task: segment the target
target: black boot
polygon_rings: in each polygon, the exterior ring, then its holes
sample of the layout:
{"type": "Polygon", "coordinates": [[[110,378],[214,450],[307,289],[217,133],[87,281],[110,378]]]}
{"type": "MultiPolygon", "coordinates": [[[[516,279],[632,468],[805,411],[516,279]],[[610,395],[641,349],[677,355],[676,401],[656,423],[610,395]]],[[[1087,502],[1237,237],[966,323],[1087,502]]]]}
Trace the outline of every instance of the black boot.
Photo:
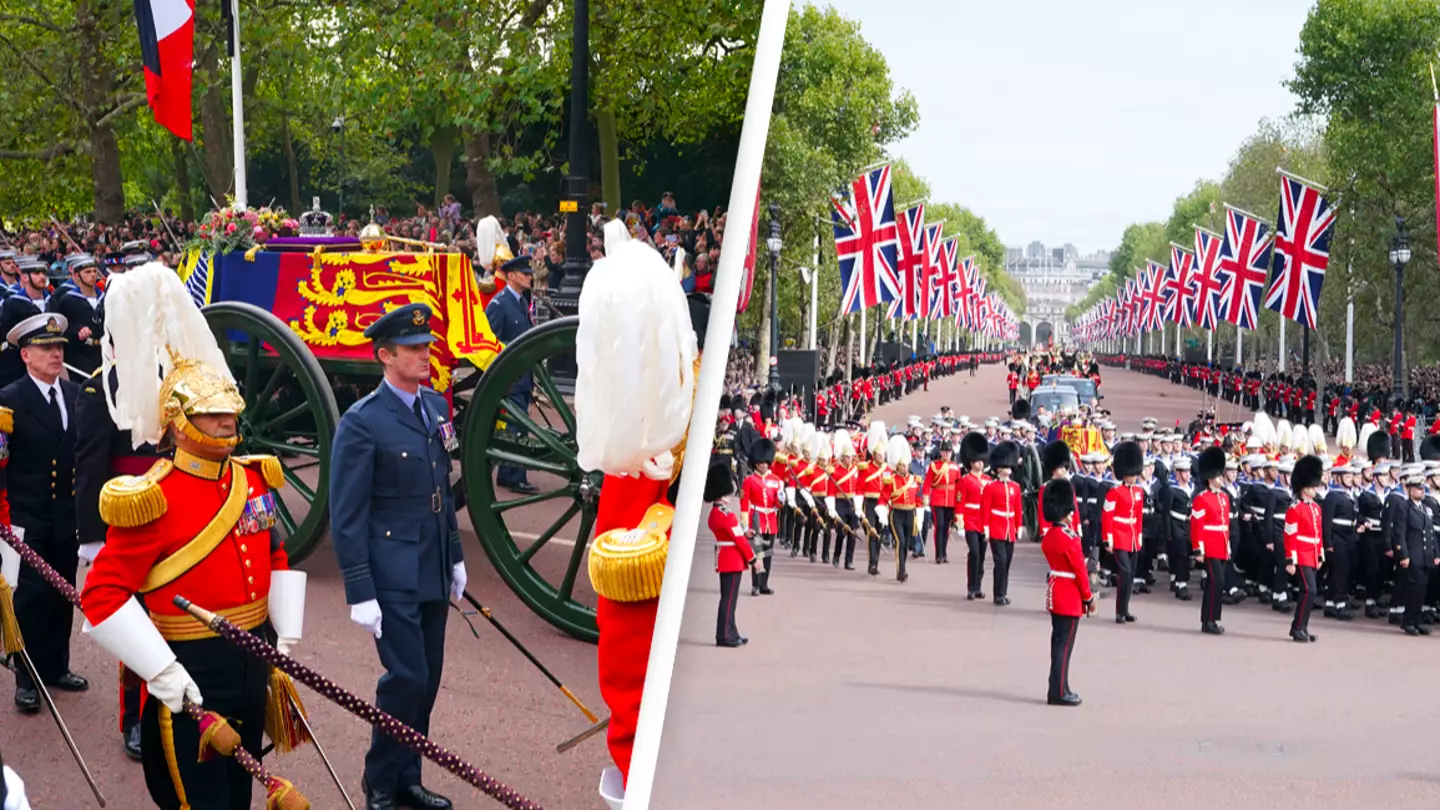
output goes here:
{"type": "Polygon", "coordinates": [[[770,572],[766,571],[761,574],[759,593],[763,595],[770,595],[774,593],[768,584],[770,572]]]}

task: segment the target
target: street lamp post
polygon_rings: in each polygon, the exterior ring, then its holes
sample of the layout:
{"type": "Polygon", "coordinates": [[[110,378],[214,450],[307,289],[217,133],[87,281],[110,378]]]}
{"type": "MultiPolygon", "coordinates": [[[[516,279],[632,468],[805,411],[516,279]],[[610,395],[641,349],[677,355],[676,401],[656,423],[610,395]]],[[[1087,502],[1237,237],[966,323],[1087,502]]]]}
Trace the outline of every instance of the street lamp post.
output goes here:
{"type": "Polygon", "coordinates": [[[783,245],[779,220],[779,205],[772,202],[769,206],[769,235],[766,242],[769,255],[769,359],[768,390],[777,397],[781,388],[778,367],[778,346],[779,340],[778,317],[778,264],[783,245]]]}
{"type": "Polygon", "coordinates": [[[344,143],[345,119],[343,115],[336,117],[332,123],[332,131],[337,135],[339,140],[340,174],[338,185],[338,207],[337,216],[343,216],[344,210],[344,186],[347,174],[347,170],[344,143]]]}
{"type": "Polygon", "coordinates": [[[1411,257],[1411,250],[1408,244],[1404,217],[1396,216],[1396,232],[1392,239],[1392,245],[1389,257],[1395,268],[1394,331],[1393,383],[1396,395],[1403,396],[1406,379],[1403,361],[1403,325],[1404,269],[1411,257]]]}
{"type": "Polygon", "coordinates": [[[573,314],[578,307],[578,297],[591,264],[587,238],[588,134],[588,67],[590,55],[588,45],[588,0],[573,0],[573,14],[569,148],[569,173],[565,179],[563,202],[566,211],[564,276],[559,293],[564,302],[556,306],[564,314],[573,314]]]}

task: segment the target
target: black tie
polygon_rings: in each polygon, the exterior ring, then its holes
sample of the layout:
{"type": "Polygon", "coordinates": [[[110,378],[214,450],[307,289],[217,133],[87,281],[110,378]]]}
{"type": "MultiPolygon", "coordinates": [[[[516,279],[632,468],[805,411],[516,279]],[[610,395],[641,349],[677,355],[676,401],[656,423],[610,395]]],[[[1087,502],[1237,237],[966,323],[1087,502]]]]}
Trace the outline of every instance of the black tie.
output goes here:
{"type": "Polygon", "coordinates": [[[423,428],[428,430],[428,423],[425,417],[419,397],[417,396],[413,403],[413,410],[423,428]]]}
{"type": "Polygon", "coordinates": [[[55,387],[49,387],[49,404],[56,424],[60,426],[64,429],[64,420],[57,398],[55,387]]]}

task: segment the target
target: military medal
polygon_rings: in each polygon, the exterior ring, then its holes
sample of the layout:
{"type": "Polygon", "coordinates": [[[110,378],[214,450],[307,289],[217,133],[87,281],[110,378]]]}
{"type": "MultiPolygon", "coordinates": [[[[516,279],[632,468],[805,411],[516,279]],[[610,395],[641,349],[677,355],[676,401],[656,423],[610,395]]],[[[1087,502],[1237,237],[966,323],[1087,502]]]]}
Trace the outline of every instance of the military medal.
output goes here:
{"type": "Polygon", "coordinates": [[[267,493],[261,496],[249,499],[246,503],[242,515],[237,523],[237,533],[241,535],[253,535],[270,529],[277,523],[277,509],[274,493],[267,493]]]}
{"type": "Polygon", "coordinates": [[[458,447],[458,441],[455,430],[451,421],[441,421],[439,424],[439,429],[442,439],[444,449],[448,452],[454,452],[458,447]]]}

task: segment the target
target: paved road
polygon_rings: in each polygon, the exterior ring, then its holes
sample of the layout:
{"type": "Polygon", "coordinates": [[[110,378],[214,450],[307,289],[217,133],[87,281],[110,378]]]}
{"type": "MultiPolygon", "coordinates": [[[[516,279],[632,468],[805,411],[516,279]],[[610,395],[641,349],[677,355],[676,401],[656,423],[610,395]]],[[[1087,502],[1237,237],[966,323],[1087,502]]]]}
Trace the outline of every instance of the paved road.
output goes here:
{"type": "MultiPolygon", "coordinates": [[[[948,567],[918,561],[904,586],[893,580],[893,557],[882,561],[888,580],[781,557],[773,579],[775,596],[742,599],[737,622],[751,644],[738,650],[713,647],[717,583],[708,549],[696,554],[652,805],[658,808],[1006,808],[1128,808],[1303,807],[1309,810],[1349,810],[1359,807],[1432,808],[1440,805],[1440,769],[1428,745],[1437,698],[1432,674],[1440,637],[1412,639],[1378,622],[1313,620],[1320,643],[1298,646],[1287,639],[1288,619],[1252,601],[1224,610],[1225,637],[1199,634],[1199,600],[1181,604],[1165,592],[1135,597],[1136,625],[1115,626],[1112,600],[1081,627],[1071,681],[1086,703],[1077,710],[1045,706],[1049,621],[1043,609],[1044,560],[1028,542],[1016,550],[1009,608],[964,600],[964,546],[948,567]]],[[[1107,370],[1102,392],[1123,430],[1152,415],[1165,424],[1192,419],[1201,404],[1191,391],[1130,372],[1107,370]]],[[[883,410],[881,417],[901,424],[911,412],[927,419],[944,403],[975,418],[1004,410],[1003,372],[991,366],[975,377],[952,377],[883,410]]]]}
{"type": "MultiPolygon", "coordinates": [[[[602,734],[565,754],[557,754],[554,745],[584,730],[589,722],[481,617],[475,616],[478,641],[457,614],[452,612],[448,630],[446,673],[432,721],[430,738],[547,809],[592,807],[599,773],[609,762],[602,734]]],[[[93,682],[88,694],[56,696],[56,700],[113,810],[150,807],[140,766],[123,757],[116,719],[116,665],[109,655],[78,634],[78,617],[71,667],[93,682]]],[[[299,659],[365,699],[372,699],[380,668],[371,638],[351,623],[329,540],[299,567],[310,573],[305,639],[296,654],[299,659]]],[[[474,534],[466,513],[460,519],[472,591],[565,684],[602,717],[607,714],[596,683],[594,646],[568,638],[531,613],[496,576],[474,534]]],[[[35,810],[78,810],[94,803],[51,720],[45,716],[24,717],[12,712],[8,684],[0,694],[0,751],[25,780],[35,810]]],[[[313,724],[357,807],[364,808],[360,788],[363,754],[369,741],[369,726],[301,686],[313,724]]],[[[266,758],[266,766],[295,783],[318,810],[346,807],[316,753],[308,746],[289,755],[266,758]]],[[[425,784],[455,801],[457,808],[499,807],[484,795],[432,765],[425,764],[425,784]]],[[[522,548],[547,528],[564,507],[551,503],[515,509],[507,516],[522,548]]],[[[556,582],[573,548],[578,518],[537,554],[537,565],[556,582]]],[[[588,578],[581,574],[576,596],[593,605],[588,578]]],[[[545,478],[532,475],[532,481],[544,488],[545,478]]],[[[263,790],[252,806],[263,807],[263,790]]]]}

